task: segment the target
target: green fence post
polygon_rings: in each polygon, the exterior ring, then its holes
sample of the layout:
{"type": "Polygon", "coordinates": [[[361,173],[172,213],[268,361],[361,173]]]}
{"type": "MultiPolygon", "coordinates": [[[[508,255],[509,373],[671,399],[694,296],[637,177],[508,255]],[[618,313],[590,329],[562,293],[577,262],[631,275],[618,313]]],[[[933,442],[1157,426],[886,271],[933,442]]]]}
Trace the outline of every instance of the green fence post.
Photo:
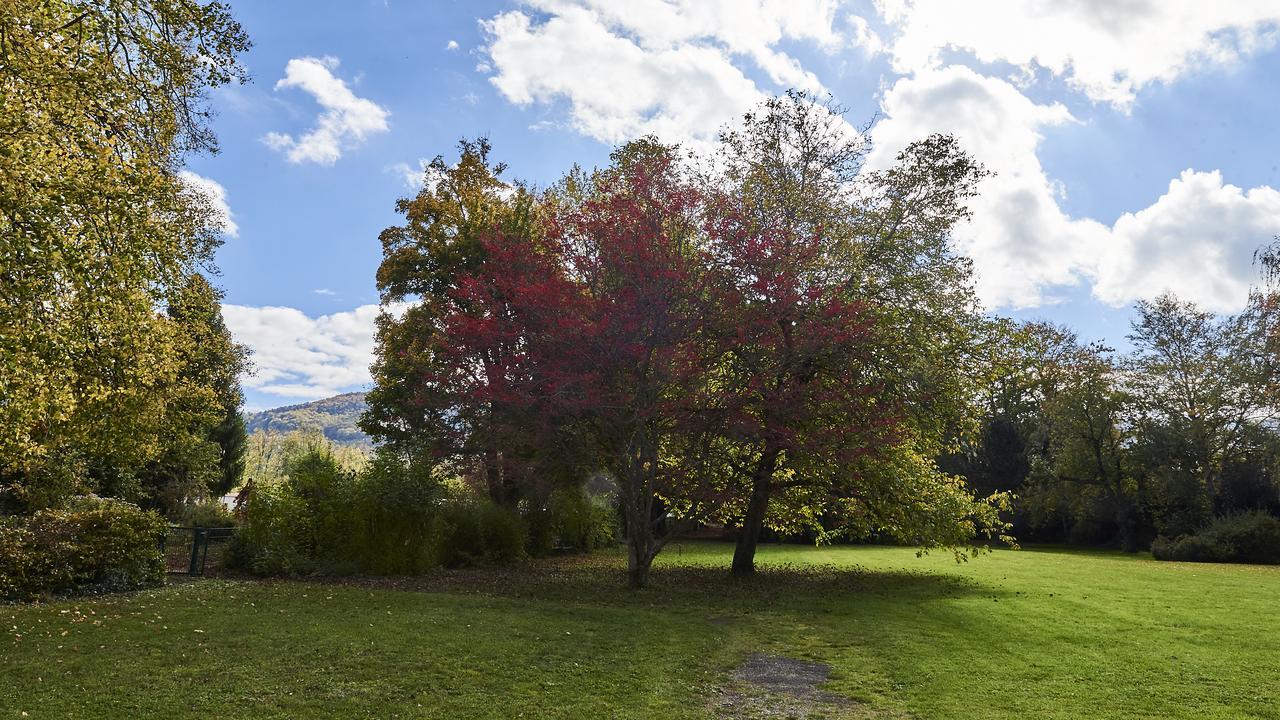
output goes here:
{"type": "Polygon", "coordinates": [[[203,534],[203,528],[192,527],[192,546],[191,550],[188,575],[196,575],[197,573],[200,540],[203,534]]]}

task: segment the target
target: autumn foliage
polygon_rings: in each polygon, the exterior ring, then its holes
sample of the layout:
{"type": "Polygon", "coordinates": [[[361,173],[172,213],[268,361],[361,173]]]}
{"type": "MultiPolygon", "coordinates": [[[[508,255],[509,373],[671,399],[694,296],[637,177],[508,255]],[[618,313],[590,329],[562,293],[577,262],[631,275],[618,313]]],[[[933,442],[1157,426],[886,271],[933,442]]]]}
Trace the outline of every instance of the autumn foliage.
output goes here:
{"type": "Polygon", "coordinates": [[[380,331],[381,354],[365,426],[388,447],[427,462],[447,462],[481,480],[494,501],[512,508],[536,508],[558,487],[598,478],[613,483],[627,532],[630,585],[644,586],[652,559],[672,537],[703,523],[723,523],[740,528],[734,571],[751,573],[756,542],[765,528],[798,526],[859,535],[882,532],[921,543],[959,546],[1003,531],[994,501],[975,500],[960,481],[940,472],[928,454],[944,440],[930,437],[912,415],[938,388],[895,359],[904,311],[863,290],[858,266],[841,264],[857,241],[838,205],[776,206],[752,201],[753,187],[696,174],[674,148],[646,139],[618,148],[609,167],[589,174],[577,170],[544,194],[496,182],[485,143],[466,143],[458,166],[435,165],[439,179],[407,206],[410,224],[383,233],[388,252],[380,278],[386,306],[410,301],[399,317],[387,312],[380,331]]]}

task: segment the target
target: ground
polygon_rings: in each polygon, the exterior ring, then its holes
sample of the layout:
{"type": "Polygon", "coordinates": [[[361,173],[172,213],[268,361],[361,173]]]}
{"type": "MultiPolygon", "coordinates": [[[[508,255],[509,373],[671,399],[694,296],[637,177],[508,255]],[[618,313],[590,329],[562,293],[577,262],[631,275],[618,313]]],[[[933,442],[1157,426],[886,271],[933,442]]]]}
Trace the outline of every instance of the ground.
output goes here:
{"type": "Polygon", "coordinates": [[[622,555],[552,558],[509,569],[454,572],[423,579],[331,582],[199,580],[134,594],[0,608],[0,718],[397,718],[710,718],[745,717],[902,718],[1280,718],[1280,568],[1159,563],[1143,556],[1047,549],[1000,551],[958,565],[948,552],[920,558],[909,548],[768,546],[761,549],[762,577],[744,583],[727,578],[730,546],[691,543],[663,553],[648,591],[623,591],[622,555]]]}

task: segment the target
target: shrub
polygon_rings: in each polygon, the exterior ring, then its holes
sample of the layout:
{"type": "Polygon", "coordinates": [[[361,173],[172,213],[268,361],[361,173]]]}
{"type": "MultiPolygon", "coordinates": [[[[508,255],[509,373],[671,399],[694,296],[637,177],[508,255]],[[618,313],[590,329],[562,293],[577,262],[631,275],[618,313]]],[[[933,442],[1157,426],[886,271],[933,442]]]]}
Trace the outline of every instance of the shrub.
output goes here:
{"type": "Polygon", "coordinates": [[[230,547],[227,560],[230,565],[261,575],[291,575],[311,571],[314,567],[314,538],[312,534],[312,518],[307,505],[286,483],[258,483],[244,503],[244,520],[230,547]]]}
{"type": "Polygon", "coordinates": [[[178,525],[189,527],[228,528],[236,526],[237,520],[231,510],[217,498],[208,498],[197,502],[188,504],[180,508],[173,519],[178,525]]]}
{"type": "Polygon", "coordinates": [[[383,457],[376,457],[367,470],[358,479],[353,496],[353,528],[347,549],[348,557],[364,572],[375,574],[419,574],[439,567],[442,563],[439,552],[442,542],[441,525],[433,522],[442,494],[440,483],[431,471],[406,466],[383,457]]]}
{"type": "Polygon", "coordinates": [[[1150,549],[1151,554],[1155,560],[1166,561],[1174,560],[1172,547],[1176,541],[1172,539],[1162,536],[1157,536],[1152,542],[1150,549]]]}
{"type": "Polygon", "coordinates": [[[557,492],[553,497],[552,513],[560,546],[585,551],[605,547],[616,543],[618,538],[617,513],[607,496],[590,496],[583,490],[557,492]]]}
{"type": "Polygon", "coordinates": [[[1219,517],[1195,535],[1188,535],[1175,539],[1159,538],[1152,544],[1152,556],[1159,560],[1171,560],[1195,562],[1233,562],[1267,564],[1280,564],[1280,519],[1261,511],[1252,511],[1219,517]]]}
{"type": "Polygon", "coordinates": [[[1224,516],[1217,519],[1204,531],[1199,534],[1215,538],[1222,544],[1231,547],[1233,551],[1231,559],[1236,562],[1267,564],[1280,564],[1280,519],[1262,511],[1252,511],[1224,516]]]}
{"type": "Polygon", "coordinates": [[[0,598],[23,599],[49,595],[128,590],[163,583],[164,560],[160,545],[168,524],[158,515],[122,501],[85,497],[75,499],[62,508],[42,510],[30,516],[16,516],[0,519],[0,598]]]}
{"type": "Polygon", "coordinates": [[[400,458],[378,452],[359,472],[347,468],[326,445],[315,444],[294,454],[284,465],[286,476],[278,482],[256,481],[244,495],[241,528],[229,551],[228,563],[260,575],[355,571],[373,574],[421,574],[438,568],[510,563],[562,544],[587,551],[616,541],[616,515],[607,500],[590,498],[583,490],[555,492],[543,507],[522,513],[498,506],[465,486],[442,477],[434,466],[406,463],[400,458]]]}
{"type": "Polygon", "coordinates": [[[435,545],[431,553],[443,566],[454,567],[493,564],[516,561],[525,557],[526,526],[522,518],[515,512],[498,506],[488,501],[463,497],[450,499],[441,504],[431,534],[435,545]]]}
{"type": "Polygon", "coordinates": [[[1152,544],[1152,556],[1159,560],[1171,560],[1189,562],[1231,562],[1233,558],[1233,548],[1222,544],[1218,538],[1204,535],[1188,535],[1174,540],[1159,538],[1152,544]]]}
{"type": "Polygon", "coordinates": [[[587,551],[609,546],[618,541],[618,514],[609,495],[590,495],[584,488],[564,488],[554,491],[542,507],[527,509],[525,515],[529,530],[528,549],[530,554],[537,556],[546,555],[556,551],[587,551]]]}
{"type": "Polygon", "coordinates": [[[357,522],[354,512],[356,488],[359,477],[357,473],[345,467],[334,452],[331,444],[313,444],[286,463],[286,487],[306,505],[311,535],[310,543],[317,558],[336,559],[347,554],[357,522]]]}

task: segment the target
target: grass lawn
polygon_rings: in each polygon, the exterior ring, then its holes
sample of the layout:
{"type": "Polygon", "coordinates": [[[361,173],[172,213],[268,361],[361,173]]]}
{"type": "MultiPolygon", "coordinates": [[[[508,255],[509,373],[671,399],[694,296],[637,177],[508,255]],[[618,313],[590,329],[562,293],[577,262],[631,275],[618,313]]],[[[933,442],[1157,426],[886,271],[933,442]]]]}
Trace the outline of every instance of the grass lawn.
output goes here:
{"type": "Polygon", "coordinates": [[[1002,551],[958,565],[945,552],[918,559],[909,548],[764,546],[760,579],[736,583],[724,575],[732,548],[718,544],[687,544],[662,554],[649,591],[623,591],[622,554],[538,561],[515,569],[457,572],[421,579],[337,583],[200,580],[129,595],[0,608],[0,718],[281,717],[352,718],[713,718],[747,711],[726,709],[724,698],[753,693],[733,670],[754,653],[821,662],[832,670],[823,689],[843,702],[807,709],[822,717],[1027,718],[1280,718],[1280,568],[1159,563],[1144,557],[1053,549],[1002,551]]]}

